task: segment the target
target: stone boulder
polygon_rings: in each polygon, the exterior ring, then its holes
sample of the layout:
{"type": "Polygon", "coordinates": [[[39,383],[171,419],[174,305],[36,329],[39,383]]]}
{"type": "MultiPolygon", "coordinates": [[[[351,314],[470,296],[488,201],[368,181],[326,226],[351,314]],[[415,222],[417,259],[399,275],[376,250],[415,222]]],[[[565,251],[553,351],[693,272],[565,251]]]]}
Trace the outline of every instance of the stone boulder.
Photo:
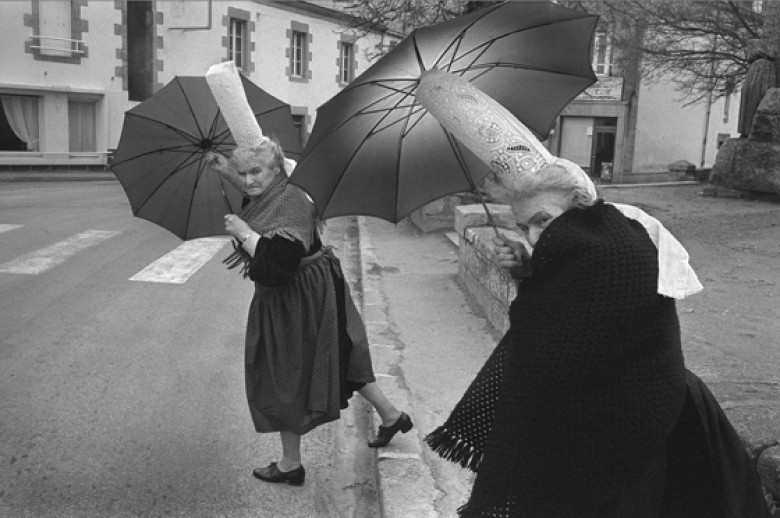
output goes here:
{"type": "Polygon", "coordinates": [[[748,138],[730,139],[719,149],[709,180],[714,185],[743,191],[780,194],[780,88],[770,88],[756,111],[748,138]]]}
{"type": "Polygon", "coordinates": [[[756,142],[773,142],[780,145],[780,88],[770,88],[759,105],[754,116],[749,135],[748,140],[756,142]]]}
{"type": "Polygon", "coordinates": [[[729,139],[720,149],[710,175],[710,182],[715,185],[743,191],[766,193],[780,193],[780,144],[769,142],[752,142],[747,139],[729,139]]]}

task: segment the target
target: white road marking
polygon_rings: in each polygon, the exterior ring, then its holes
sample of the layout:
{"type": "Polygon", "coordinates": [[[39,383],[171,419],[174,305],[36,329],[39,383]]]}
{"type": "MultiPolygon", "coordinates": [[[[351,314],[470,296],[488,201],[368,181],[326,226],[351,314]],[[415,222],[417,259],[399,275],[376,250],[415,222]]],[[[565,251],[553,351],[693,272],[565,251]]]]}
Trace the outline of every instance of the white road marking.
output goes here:
{"type": "Polygon", "coordinates": [[[203,266],[231,240],[227,237],[215,237],[213,238],[203,238],[187,241],[182,244],[175,249],[154,262],[133,276],[128,280],[137,281],[182,284],[203,266]]]}
{"type": "Polygon", "coordinates": [[[20,228],[24,225],[12,224],[0,224],[0,233],[1,233],[13,230],[17,228],[20,228]]]}
{"type": "Polygon", "coordinates": [[[93,246],[120,233],[119,231],[111,231],[89,230],[47,247],[25,254],[5,263],[0,266],[0,272],[19,274],[38,275],[55,267],[81,251],[93,246]]]}

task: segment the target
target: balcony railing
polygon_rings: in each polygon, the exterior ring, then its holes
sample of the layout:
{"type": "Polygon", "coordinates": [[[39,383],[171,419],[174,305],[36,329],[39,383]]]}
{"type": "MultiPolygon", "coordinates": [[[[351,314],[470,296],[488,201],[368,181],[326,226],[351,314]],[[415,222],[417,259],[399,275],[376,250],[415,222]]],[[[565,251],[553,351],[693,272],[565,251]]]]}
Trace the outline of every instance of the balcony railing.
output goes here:
{"type": "Polygon", "coordinates": [[[31,41],[39,43],[36,45],[30,45],[29,49],[35,49],[46,55],[63,55],[59,53],[66,53],[70,56],[81,55],[86,53],[83,49],[84,44],[83,40],[78,40],[72,39],[38,35],[30,35],[31,41]]]}

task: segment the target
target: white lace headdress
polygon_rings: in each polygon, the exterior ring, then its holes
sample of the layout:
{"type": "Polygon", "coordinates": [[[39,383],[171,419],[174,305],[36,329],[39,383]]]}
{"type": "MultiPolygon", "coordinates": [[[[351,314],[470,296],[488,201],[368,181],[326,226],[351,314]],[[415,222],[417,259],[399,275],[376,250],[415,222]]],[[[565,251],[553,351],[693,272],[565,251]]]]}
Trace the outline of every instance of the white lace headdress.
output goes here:
{"type": "MultiPolygon", "coordinates": [[[[598,196],[595,184],[580,166],[568,160],[553,156],[527,127],[499,103],[467,81],[460,77],[438,69],[432,69],[422,73],[416,93],[416,100],[449,132],[492,169],[507,188],[515,186],[518,178],[524,175],[544,174],[543,168],[552,164],[562,167],[590,198],[589,202],[595,202],[598,196]]],[[[658,294],[680,299],[702,291],[702,286],[690,265],[688,253],[679,241],[657,220],[640,209],[628,205],[614,204],[624,215],[641,223],[657,247],[659,267],[658,294]]]]}

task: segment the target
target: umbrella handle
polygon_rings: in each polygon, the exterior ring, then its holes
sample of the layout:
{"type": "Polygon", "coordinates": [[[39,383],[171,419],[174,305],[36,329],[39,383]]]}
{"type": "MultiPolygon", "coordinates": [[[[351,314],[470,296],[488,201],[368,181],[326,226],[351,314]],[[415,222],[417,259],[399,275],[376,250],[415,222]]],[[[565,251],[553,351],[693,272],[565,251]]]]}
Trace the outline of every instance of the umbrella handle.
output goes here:
{"type": "Polygon", "coordinates": [[[480,202],[484,209],[488,220],[488,224],[492,226],[497,237],[501,237],[494,219],[487,205],[483,195],[480,189],[476,186],[470,173],[466,170],[470,180],[472,184],[480,199],[480,202]]]}
{"type": "MultiPolygon", "coordinates": [[[[518,266],[514,266],[509,269],[510,275],[516,280],[531,276],[531,271],[529,262],[530,260],[530,256],[528,256],[524,259],[519,259],[521,264],[518,266]]],[[[481,191],[477,189],[480,199],[480,201],[486,213],[488,219],[488,223],[492,226],[497,237],[501,239],[502,237],[498,230],[497,226],[493,217],[488,208],[481,191]]]]}

